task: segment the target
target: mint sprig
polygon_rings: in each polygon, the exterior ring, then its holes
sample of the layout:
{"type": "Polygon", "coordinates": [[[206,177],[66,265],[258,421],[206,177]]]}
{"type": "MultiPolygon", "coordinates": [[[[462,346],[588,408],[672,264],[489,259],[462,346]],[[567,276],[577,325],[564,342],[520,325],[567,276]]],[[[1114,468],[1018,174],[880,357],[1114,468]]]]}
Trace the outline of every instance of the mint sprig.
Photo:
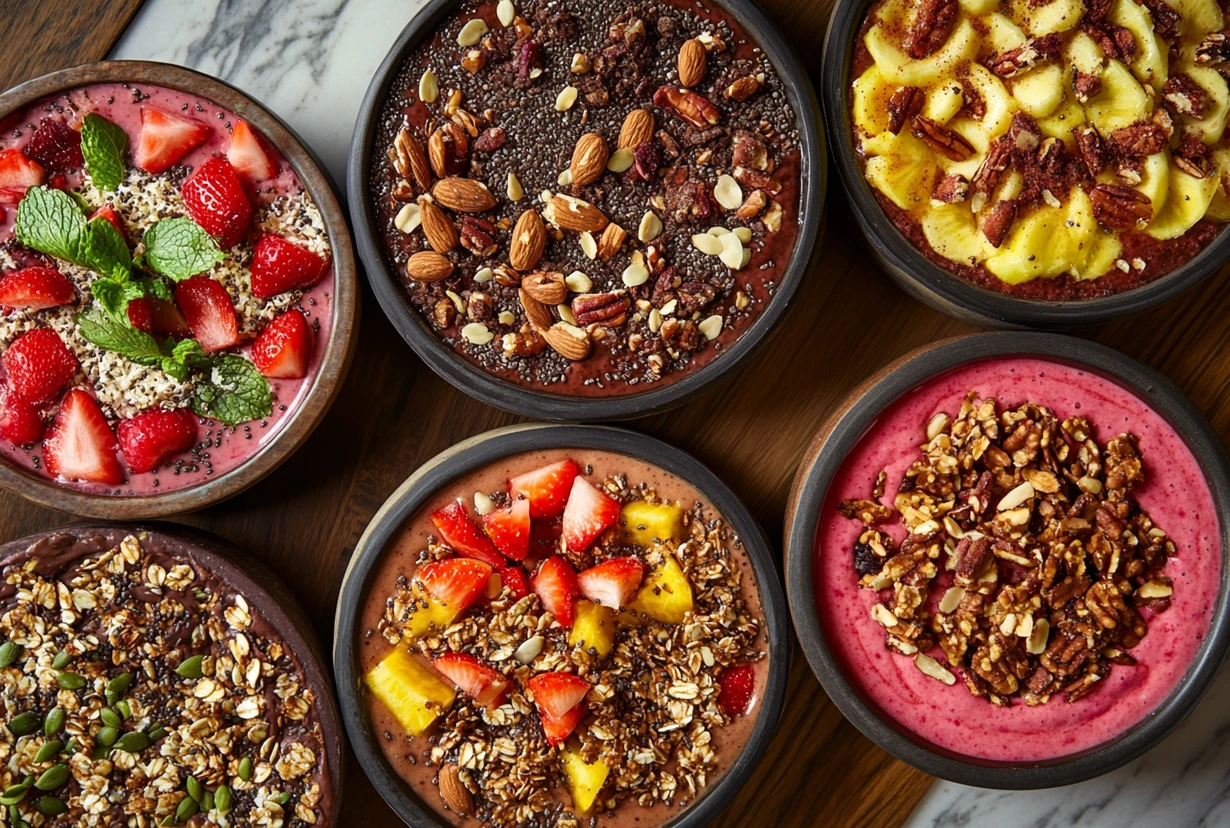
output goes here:
{"type": "Polygon", "coordinates": [[[174,281],[182,281],[204,272],[225,259],[225,255],[211,236],[195,222],[185,218],[168,218],[155,223],[144,236],[145,253],[144,260],[147,265],[160,274],[174,281]]]}
{"type": "Polygon", "coordinates": [[[119,231],[105,219],[87,220],[78,201],[63,191],[43,186],[30,188],[19,204],[15,229],[17,240],[27,247],[118,280],[128,279],[132,266],[131,255],[119,231]]]}
{"type": "Polygon", "coordinates": [[[242,357],[233,355],[222,355],[214,359],[208,382],[203,381],[198,385],[197,394],[193,401],[193,410],[200,415],[214,418],[231,428],[244,422],[269,416],[272,412],[272,394],[268,380],[261,374],[252,363],[242,357]]]}
{"type": "Polygon", "coordinates": [[[92,180],[101,190],[114,191],[122,183],[125,175],[125,156],[128,146],[128,135],[122,128],[94,113],[85,116],[81,130],[82,150],[87,170],[92,180]]]}

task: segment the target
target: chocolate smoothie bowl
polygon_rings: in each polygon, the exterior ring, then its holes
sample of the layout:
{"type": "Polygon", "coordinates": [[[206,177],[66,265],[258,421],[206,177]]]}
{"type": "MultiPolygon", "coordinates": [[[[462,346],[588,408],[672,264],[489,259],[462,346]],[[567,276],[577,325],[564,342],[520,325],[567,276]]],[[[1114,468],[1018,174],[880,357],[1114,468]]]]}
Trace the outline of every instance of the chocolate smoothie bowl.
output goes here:
{"type": "Polygon", "coordinates": [[[337,619],[334,659],[347,728],[361,765],[389,805],[410,825],[704,825],[726,805],[752,773],[775,729],[784,701],[789,639],[785,608],[766,538],[735,496],[694,459],[653,439],[611,428],[531,425],[489,432],[444,453],[421,468],[390,498],[360,541],[345,579],[337,619]]]}
{"type": "Polygon", "coordinates": [[[150,517],[199,508],[234,494],[267,474],[306,439],[332,400],[352,349],[356,314],[353,258],[348,232],[328,182],[309,153],[279,120],[232,87],[185,69],[144,62],[109,62],[80,67],[37,78],[0,96],[0,419],[0,483],[32,499],[68,511],[102,517],[150,517]]]}
{"type": "Polygon", "coordinates": [[[473,396],[518,413],[552,419],[591,420],[642,416],[679,403],[738,364],[775,325],[802,279],[819,233],[825,162],[815,102],[807,76],[768,19],[749,2],[652,0],[619,8],[588,0],[481,3],[433,1],[407,26],[373,80],[358,119],[350,160],[348,188],[360,249],[382,307],[417,353],[448,381],[473,396]]]}
{"type": "Polygon", "coordinates": [[[857,390],[819,433],[796,476],[787,523],[787,579],[794,621],[812,668],[845,715],[878,745],[927,772],[966,784],[1003,788],[1035,788],[1074,783],[1115,769],[1148,751],[1177,726],[1206,691],[1226,652],[1230,570],[1225,555],[1230,478],[1224,449],[1208,423],[1166,378],[1114,351],[1079,340],[1043,334],[987,334],[943,342],[901,359],[857,390]]]}
{"type": "Polygon", "coordinates": [[[0,737],[6,759],[0,774],[8,825],[85,826],[237,825],[336,826],[342,781],[342,739],[332,687],[320,663],[310,628],[294,599],[272,575],[211,536],[171,525],[95,525],[68,526],[0,545],[0,666],[4,725],[0,737]]]}
{"type": "Polygon", "coordinates": [[[1059,327],[1093,323],[1152,307],[1214,272],[1230,251],[1223,225],[1229,218],[1230,145],[1224,133],[1230,109],[1223,14],[1216,2],[1139,2],[959,3],[955,0],[848,0],[836,10],[826,46],[825,69],[836,81],[825,90],[826,118],[838,142],[839,169],[875,254],[907,292],[947,312],[983,325],[1059,327]]]}

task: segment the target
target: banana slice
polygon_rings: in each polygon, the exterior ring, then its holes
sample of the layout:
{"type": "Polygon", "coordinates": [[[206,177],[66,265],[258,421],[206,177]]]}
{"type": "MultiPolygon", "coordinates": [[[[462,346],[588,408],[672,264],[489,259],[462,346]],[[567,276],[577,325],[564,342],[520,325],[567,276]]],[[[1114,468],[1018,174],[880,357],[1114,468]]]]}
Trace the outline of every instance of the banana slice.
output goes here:
{"type": "Polygon", "coordinates": [[[996,251],[980,232],[975,218],[966,203],[933,205],[921,219],[922,230],[928,242],[937,253],[947,259],[966,265],[974,265],[986,259],[996,251]]]}
{"type": "Polygon", "coordinates": [[[1017,198],[1023,190],[1024,186],[1023,178],[1019,173],[1012,171],[1005,176],[994,193],[992,198],[988,199],[988,205],[996,203],[1000,201],[1017,198]]]}
{"type": "Polygon", "coordinates": [[[1072,134],[1072,129],[1085,123],[1087,119],[1084,108],[1071,97],[1065,94],[1064,100],[1056,110],[1048,117],[1038,120],[1038,125],[1043,135],[1059,139],[1064,142],[1069,151],[1075,150],[1075,140],[1072,134]]]}
{"type": "Polygon", "coordinates": [[[886,33],[884,24],[878,23],[869,30],[864,41],[872,57],[882,73],[889,82],[902,85],[927,87],[956,76],[959,65],[974,58],[979,48],[980,39],[969,19],[962,18],[943,47],[932,55],[920,60],[913,60],[899,49],[892,36],[886,33]]]}
{"type": "Polygon", "coordinates": [[[982,122],[964,116],[960,116],[950,121],[946,126],[961,136],[975,148],[975,156],[982,156],[986,154],[989,148],[991,139],[982,122]]]}
{"type": "Polygon", "coordinates": [[[967,15],[974,16],[980,16],[992,11],[997,8],[999,4],[999,0],[960,0],[960,5],[962,9],[967,15]]]}
{"type": "Polygon", "coordinates": [[[940,86],[929,90],[921,112],[923,116],[942,124],[945,124],[953,118],[961,108],[964,101],[962,88],[959,82],[949,81],[940,86]]]}
{"type": "Polygon", "coordinates": [[[917,214],[928,206],[937,170],[933,153],[917,139],[904,130],[894,137],[886,153],[869,159],[865,166],[865,174],[869,182],[901,209],[917,214]]]}
{"type": "Polygon", "coordinates": [[[1012,88],[1012,94],[1024,111],[1035,118],[1044,118],[1052,114],[1064,100],[1064,72],[1061,66],[1050,64],[1033,70],[1016,80],[1012,88]]]}
{"type": "Polygon", "coordinates": [[[1100,46],[1086,32],[1078,32],[1070,40],[1064,50],[1065,60],[1067,64],[1086,74],[1100,75],[1105,65],[1106,56],[1100,46]]]}
{"type": "Polygon", "coordinates": [[[897,136],[888,131],[884,131],[870,138],[866,139],[862,142],[862,147],[864,154],[868,157],[880,156],[889,154],[893,150],[897,136]]]}
{"type": "Polygon", "coordinates": [[[1037,37],[1052,33],[1060,33],[1068,31],[1077,26],[1086,10],[1086,4],[1081,0],[1050,0],[1052,1],[1038,8],[1027,7],[1026,11],[1027,19],[1026,24],[1031,35],[1037,37]]]}
{"type": "Polygon", "coordinates": [[[1116,60],[1109,60],[1101,75],[1101,90],[1085,104],[1088,117],[1104,135],[1114,130],[1148,118],[1152,112],[1152,100],[1124,64],[1116,60]]]}
{"type": "Polygon", "coordinates": [[[1003,134],[1010,126],[1013,114],[1019,109],[1018,104],[1008,92],[1001,80],[982,65],[972,62],[968,68],[968,73],[965,78],[982,99],[986,110],[982,119],[978,122],[985,135],[985,143],[1003,134]]]}
{"type": "Polygon", "coordinates": [[[986,28],[986,42],[995,53],[1001,53],[1018,47],[1024,44],[1028,39],[1025,33],[1013,21],[1003,14],[997,12],[984,16],[981,22],[986,28]]]}
{"type": "Polygon", "coordinates": [[[1153,88],[1160,91],[1168,76],[1168,45],[1155,35],[1152,18],[1147,9],[1133,0],[1114,0],[1108,16],[1111,22],[1129,30],[1135,39],[1136,50],[1130,64],[1134,75],[1143,84],[1152,84],[1153,88]]]}
{"type": "Polygon", "coordinates": [[[1071,271],[1072,276],[1078,280],[1095,279],[1105,275],[1115,266],[1115,262],[1122,257],[1123,247],[1118,234],[1099,231],[1092,240],[1089,246],[1084,260],[1071,271]]]}
{"type": "Polygon", "coordinates": [[[1198,120],[1182,115],[1183,121],[1201,133],[1203,141],[1207,144],[1216,144],[1222,139],[1230,114],[1230,89],[1225,78],[1215,69],[1205,66],[1198,66],[1186,60],[1178,65],[1176,71],[1186,73],[1209,94],[1209,101],[1206,105],[1204,117],[1198,120]]]}
{"type": "Polygon", "coordinates": [[[855,127],[861,134],[869,137],[885,132],[889,127],[888,103],[897,88],[887,82],[874,63],[853,84],[852,113],[855,127]]]}
{"type": "Polygon", "coordinates": [[[1230,197],[1227,190],[1227,183],[1230,179],[1230,148],[1222,148],[1214,151],[1214,176],[1218,179],[1219,183],[1205,216],[1212,221],[1222,223],[1230,221],[1230,197]]]}
{"type": "Polygon", "coordinates": [[[1142,166],[1142,182],[1134,188],[1149,197],[1152,203],[1153,215],[1155,219],[1167,199],[1172,175],[1172,168],[1169,151],[1164,150],[1145,159],[1142,166]]]}
{"type": "Polygon", "coordinates": [[[1068,210],[1062,206],[1057,208],[1043,206],[1032,211],[1023,218],[1019,218],[1007,238],[995,254],[986,260],[985,265],[997,278],[1009,284],[1020,284],[1038,278],[1049,278],[1059,275],[1071,267],[1076,249],[1065,225],[1068,217],[1068,210]]]}
{"type": "Polygon", "coordinates": [[[1100,233],[1099,225],[1094,216],[1092,202],[1087,192],[1082,187],[1074,187],[1070,190],[1065,223],[1069,258],[1072,270],[1079,270],[1088,258],[1100,233]]]}
{"type": "Polygon", "coordinates": [[[1181,236],[1204,216],[1220,185],[1219,176],[1213,175],[1200,179],[1190,176],[1172,165],[1167,199],[1159,212],[1144,230],[1147,235],[1160,240],[1173,239],[1181,236]]]}
{"type": "Polygon", "coordinates": [[[1200,38],[1209,33],[1220,31],[1224,28],[1224,17],[1217,0],[1166,0],[1166,2],[1177,10],[1183,19],[1180,25],[1180,36],[1185,39],[1190,38],[1200,38]]]}

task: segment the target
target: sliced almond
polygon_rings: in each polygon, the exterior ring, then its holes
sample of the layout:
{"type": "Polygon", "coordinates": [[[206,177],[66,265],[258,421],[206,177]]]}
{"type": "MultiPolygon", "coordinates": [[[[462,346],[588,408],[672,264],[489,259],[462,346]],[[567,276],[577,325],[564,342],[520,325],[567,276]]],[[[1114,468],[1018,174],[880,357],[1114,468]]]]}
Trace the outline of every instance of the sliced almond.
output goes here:
{"type": "Polygon", "coordinates": [[[722,250],[719,257],[724,264],[733,271],[739,270],[743,265],[743,246],[736,235],[729,233],[720,237],[720,241],[722,246],[722,250]]]}
{"type": "Polygon", "coordinates": [[[506,28],[514,22],[516,15],[514,3],[510,0],[500,0],[496,7],[497,18],[501,26],[506,28]]]}
{"type": "Polygon", "coordinates": [[[476,17],[466,22],[458,33],[457,40],[458,45],[464,47],[468,47],[476,45],[489,30],[487,23],[481,18],[476,17]]]}
{"type": "Polygon", "coordinates": [[[416,281],[427,283],[436,282],[448,277],[454,270],[453,264],[443,255],[434,251],[421,251],[411,256],[406,265],[407,274],[416,281]]]}
{"type": "Polygon", "coordinates": [[[957,586],[953,586],[946,591],[938,606],[939,611],[943,613],[951,613],[957,608],[965,596],[965,592],[964,588],[957,586]]]}
{"type": "Polygon", "coordinates": [[[1170,597],[1173,593],[1173,586],[1157,580],[1150,580],[1143,584],[1135,593],[1136,597],[1144,600],[1166,598],[1170,597]]]}
{"type": "Polygon", "coordinates": [[[569,168],[572,175],[571,182],[574,186],[585,186],[597,180],[605,170],[609,157],[609,150],[603,137],[597,133],[587,133],[578,140],[573,151],[569,168]]]}
{"type": "Polygon", "coordinates": [[[738,183],[731,175],[723,174],[718,177],[713,190],[715,200],[725,209],[729,211],[737,210],[743,203],[743,193],[738,183]]]}
{"type": "Polygon", "coordinates": [[[589,336],[584,330],[566,322],[559,322],[544,330],[543,335],[549,346],[558,353],[571,361],[581,361],[588,357],[591,347],[589,336]]]}
{"type": "Polygon", "coordinates": [[[741,226],[734,228],[732,232],[737,236],[742,244],[746,247],[752,242],[752,232],[750,228],[741,226]]]}
{"type": "Polygon", "coordinates": [[[634,263],[625,269],[621,275],[621,279],[624,285],[628,287],[635,287],[643,284],[648,281],[649,275],[648,269],[643,265],[634,263]]]}
{"type": "Polygon", "coordinates": [[[494,208],[498,202],[483,183],[472,179],[450,176],[437,181],[432,190],[432,194],[439,204],[449,209],[459,212],[471,213],[484,212],[494,208]]]}
{"type": "Polygon", "coordinates": [[[714,314],[701,321],[697,326],[699,331],[710,341],[716,339],[721,333],[724,323],[723,317],[719,315],[714,314]]]}
{"type": "Polygon", "coordinates": [[[592,280],[584,273],[580,271],[575,271],[565,278],[565,284],[568,289],[574,293],[583,294],[588,293],[593,287],[592,280]]]}
{"type": "Polygon", "coordinates": [[[722,244],[720,239],[707,233],[692,235],[692,243],[695,248],[706,255],[717,256],[721,254],[722,250],[722,244]]]}
{"type": "Polygon", "coordinates": [[[576,321],[570,305],[566,302],[556,305],[556,311],[559,315],[560,319],[569,324],[576,325],[576,321]]]}
{"type": "Polygon", "coordinates": [[[474,281],[481,284],[491,281],[494,276],[494,271],[489,267],[483,267],[476,272],[473,276],[474,281]]]}
{"type": "Polygon", "coordinates": [[[955,685],[956,677],[946,668],[935,659],[923,653],[919,653],[914,657],[914,662],[920,671],[926,675],[939,681],[949,686],[955,685]]]}
{"type": "Polygon", "coordinates": [[[541,652],[545,643],[544,637],[540,635],[536,635],[531,637],[521,644],[513,653],[513,658],[522,664],[530,664],[541,652]]]}
{"type": "Polygon", "coordinates": [[[642,242],[649,242],[656,238],[663,230],[663,224],[660,218],[656,214],[651,211],[647,211],[644,215],[638,227],[638,239],[642,242]]]}
{"type": "Polygon", "coordinates": [[[449,809],[460,816],[470,816],[473,812],[473,800],[471,794],[460,779],[460,772],[456,764],[446,764],[441,767],[438,775],[440,796],[449,809]]]}
{"type": "Polygon", "coordinates": [[[891,628],[896,626],[899,622],[897,617],[886,605],[879,603],[875,603],[871,609],[871,615],[874,620],[886,628],[891,628]]]}
{"type": "Polygon", "coordinates": [[[420,79],[418,92],[420,101],[428,104],[433,103],[438,99],[439,95],[438,82],[435,73],[428,69],[422,75],[420,79]]]}
{"type": "Polygon", "coordinates": [[[598,251],[597,242],[591,232],[586,231],[581,233],[579,238],[582,251],[587,258],[591,260],[596,258],[598,251]]]}
{"type": "Polygon", "coordinates": [[[772,202],[762,216],[761,220],[765,227],[770,232],[776,232],[780,229],[782,220],[783,210],[780,204],[772,202]]]}
{"type": "Polygon", "coordinates": [[[515,173],[510,171],[508,175],[506,194],[509,200],[513,202],[519,202],[526,196],[522,185],[515,173]]]}
{"type": "Polygon", "coordinates": [[[632,149],[628,148],[620,148],[610,155],[607,165],[607,170],[617,173],[623,173],[632,167],[634,162],[634,157],[632,149]]]}
{"type": "Polygon", "coordinates": [[[546,229],[537,211],[531,208],[522,213],[513,230],[509,250],[510,262],[513,268],[519,271],[527,271],[536,266],[542,257],[547,239],[546,229]]]}
{"type": "Polygon", "coordinates": [[[461,331],[462,337],[469,342],[476,345],[484,345],[490,343],[494,337],[492,333],[483,323],[475,322],[471,322],[463,327],[461,331]]]}
{"type": "Polygon", "coordinates": [[[395,217],[394,224],[400,232],[407,234],[411,234],[420,226],[421,220],[421,213],[419,205],[414,203],[406,203],[399,211],[395,217]]]}
{"type": "Polygon", "coordinates": [[[557,96],[555,103],[555,109],[560,112],[564,112],[570,110],[577,100],[578,94],[578,90],[574,87],[570,86],[566,86],[557,96]]]}
{"type": "Polygon", "coordinates": [[[653,139],[655,124],[655,117],[648,109],[638,109],[630,112],[624,119],[617,143],[617,148],[621,150],[626,149],[630,150],[640,144],[653,139]]]}
{"type": "Polygon", "coordinates": [[[431,247],[438,253],[445,254],[454,249],[460,241],[459,231],[448,217],[432,200],[425,198],[419,202],[421,219],[424,233],[431,247]]]}
{"type": "Polygon", "coordinates": [[[1013,510],[1031,500],[1035,495],[1035,491],[1033,485],[1027,481],[1020,484],[1007,493],[1000,501],[997,507],[997,511],[1004,512],[1009,510],[1013,510]]]}

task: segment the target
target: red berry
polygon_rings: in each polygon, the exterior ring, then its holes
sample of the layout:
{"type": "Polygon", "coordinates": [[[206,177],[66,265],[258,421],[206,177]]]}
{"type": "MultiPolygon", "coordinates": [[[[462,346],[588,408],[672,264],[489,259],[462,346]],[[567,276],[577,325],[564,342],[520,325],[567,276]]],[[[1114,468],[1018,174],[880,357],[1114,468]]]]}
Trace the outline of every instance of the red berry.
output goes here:
{"type": "Polygon", "coordinates": [[[462,556],[483,561],[494,567],[502,566],[507,561],[496,549],[487,536],[483,534],[470,518],[461,500],[455,500],[431,515],[431,520],[445,543],[462,556]]]}
{"type": "Polygon", "coordinates": [[[227,151],[227,158],[245,185],[253,187],[262,182],[275,178],[278,172],[278,166],[272,154],[267,148],[262,137],[244,121],[236,121],[232,130],[230,145],[227,151]]]}
{"type": "Polygon", "coordinates": [[[591,688],[591,684],[577,675],[564,672],[539,673],[526,682],[526,687],[534,694],[534,702],[540,711],[556,718],[564,716],[580,704],[591,688]]]}
{"type": "Polygon", "coordinates": [[[180,309],[172,302],[155,298],[145,297],[150,311],[152,334],[163,336],[169,335],[181,338],[192,336],[192,331],[180,309]]]}
{"type": "Polygon", "coordinates": [[[0,437],[14,445],[20,446],[34,443],[41,439],[45,426],[41,418],[38,404],[29,402],[6,390],[4,393],[3,414],[0,418],[0,437]]]}
{"type": "Polygon", "coordinates": [[[311,328],[302,312],[291,308],[270,322],[261,332],[251,350],[252,361],[264,376],[274,378],[301,378],[306,376],[312,353],[313,336],[311,328]]]}
{"type": "Polygon", "coordinates": [[[116,440],[95,400],[83,389],[70,390],[61,405],[52,428],[43,440],[43,452],[48,472],[58,478],[115,485],[123,482],[124,476],[116,454],[116,440]]]}
{"type": "Polygon", "coordinates": [[[519,475],[508,482],[511,493],[522,495],[530,501],[530,515],[537,520],[554,518],[562,512],[567,501],[575,478],[579,471],[574,461],[567,459],[519,475]]]}
{"type": "Polygon", "coordinates": [[[24,150],[26,156],[36,161],[48,170],[59,171],[67,171],[79,169],[85,164],[81,149],[81,135],[59,118],[44,118],[37,129],[32,133],[29,141],[24,150]]]}
{"type": "Polygon", "coordinates": [[[77,296],[71,282],[64,275],[54,268],[38,267],[30,267],[9,272],[0,277],[0,306],[35,311],[71,303],[77,296]]]}
{"type": "Polygon", "coordinates": [[[322,279],[330,263],[306,248],[275,235],[270,234],[262,237],[255,246],[251,268],[252,293],[258,297],[269,298],[291,290],[309,287],[322,279]]]}
{"type": "Polygon", "coordinates": [[[585,551],[601,533],[618,521],[621,505],[618,501],[596,488],[582,477],[578,476],[574,481],[563,516],[563,536],[569,549],[575,552],[585,551]]]}
{"type": "Polygon", "coordinates": [[[45,179],[45,172],[42,166],[17,149],[7,149],[0,152],[0,204],[16,206],[24,196],[29,187],[41,185],[45,179]]]}
{"type": "Polygon", "coordinates": [[[152,311],[149,298],[141,297],[130,301],[126,309],[129,322],[133,327],[147,333],[153,333],[152,311]]]}
{"type": "Polygon", "coordinates": [[[435,668],[475,701],[478,705],[488,708],[498,706],[505,693],[507,682],[498,671],[481,663],[473,655],[449,652],[433,659],[432,663],[435,668]]]}
{"type": "Polygon", "coordinates": [[[60,392],[76,374],[78,367],[77,360],[65,345],[56,332],[48,328],[41,328],[27,331],[11,343],[3,358],[3,363],[8,376],[9,388],[19,397],[34,402],[48,401],[60,392]]]}
{"type": "Polygon", "coordinates": [[[193,334],[203,349],[208,352],[218,351],[235,345],[239,340],[237,320],[228,294],[223,286],[208,275],[201,275],[179,282],[175,287],[176,303],[182,311],[193,334]]]}
{"type": "Polygon", "coordinates": [[[580,591],[589,601],[617,610],[627,606],[640,586],[644,570],[642,562],[636,557],[618,557],[609,559],[578,574],[577,578],[580,591]]]}
{"type": "Polygon", "coordinates": [[[150,173],[161,173],[180,161],[189,151],[206,140],[210,133],[210,127],[193,119],[149,106],[143,106],[141,110],[141,131],[133,159],[136,166],[150,173]]]}
{"type": "Polygon", "coordinates": [[[720,690],[718,699],[719,703],[728,714],[733,716],[746,714],[753,696],[755,685],[755,674],[753,664],[742,664],[725,669],[718,679],[720,690]]]}
{"type": "Polygon", "coordinates": [[[156,409],[140,413],[119,423],[117,429],[120,448],[133,472],[140,473],[151,471],[178,453],[189,450],[195,444],[197,432],[197,420],[188,409],[179,409],[171,411],[156,409]]]}
{"type": "Polygon", "coordinates": [[[482,561],[469,558],[448,558],[422,565],[416,572],[416,577],[433,597],[461,613],[484,595],[493,569],[490,565],[482,561]]]}
{"type": "Polygon", "coordinates": [[[567,560],[559,556],[553,556],[544,560],[530,580],[531,589],[539,598],[544,608],[552,613],[558,623],[565,627],[571,627],[575,619],[575,602],[579,592],[576,572],[567,560]]]}
{"type": "Polygon", "coordinates": [[[105,204],[88,217],[91,220],[100,218],[105,220],[112,224],[124,240],[126,244],[130,243],[126,227],[123,221],[112,204],[105,204]]]}
{"type": "Polygon", "coordinates": [[[498,570],[501,577],[501,583],[503,587],[507,587],[515,600],[525,597],[529,592],[528,577],[524,568],[515,564],[510,564],[498,570]]]}
{"type": "Polygon", "coordinates": [[[529,500],[516,499],[508,506],[496,509],[482,517],[484,529],[495,545],[504,555],[515,560],[524,560],[529,551],[531,521],[529,500]]]}
{"type": "Polygon", "coordinates": [[[252,208],[233,167],[224,157],[214,157],[206,161],[184,181],[181,191],[185,208],[192,219],[216,239],[221,247],[229,248],[244,240],[252,220],[252,208]]]}

